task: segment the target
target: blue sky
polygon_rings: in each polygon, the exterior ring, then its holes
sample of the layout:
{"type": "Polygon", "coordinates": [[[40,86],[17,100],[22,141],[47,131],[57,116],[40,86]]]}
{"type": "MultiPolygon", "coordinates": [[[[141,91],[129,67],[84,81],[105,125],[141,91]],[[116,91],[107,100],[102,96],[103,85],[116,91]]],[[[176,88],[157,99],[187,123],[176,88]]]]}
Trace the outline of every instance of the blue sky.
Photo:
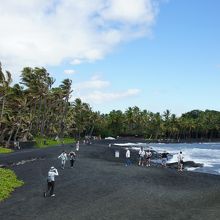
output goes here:
{"type": "Polygon", "coordinates": [[[0,7],[0,11],[10,9],[0,24],[1,29],[6,29],[6,21],[16,19],[21,28],[14,28],[15,34],[9,38],[10,30],[2,37],[0,45],[0,59],[7,69],[17,72],[14,77],[18,81],[19,69],[25,65],[34,66],[45,66],[56,80],[56,86],[65,78],[71,78],[73,82],[73,99],[79,97],[91,104],[94,110],[98,110],[102,112],[108,112],[114,109],[124,110],[130,106],[135,106],[155,112],[162,112],[168,109],[177,115],[195,109],[203,110],[208,109],[220,110],[220,104],[218,100],[220,92],[219,84],[220,80],[220,13],[220,0],[162,0],[158,1],[148,0],[94,0],[93,5],[87,0],[82,0],[80,4],[73,0],[68,5],[62,1],[40,1],[31,0],[29,4],[13,5],[13,11],[9,1],[0,7]],[[38,9],[35,17],[32,12],[24,17],[22,11],[27,10],[32,11],[34,8],[38,9]],[[19,15],[20,20],[11,13],[19,15]],[[14,47],[10,49],[10,40],[14,47]],[[18,52],[14,52],[13,48],[16,48],[18,52]],[[39,18],[39,13],[44,19],[39,18]],[[75,13],[80,9],[80,13],[75,13]],[[50,11],[48,16],[48,7],[50,11]]]}

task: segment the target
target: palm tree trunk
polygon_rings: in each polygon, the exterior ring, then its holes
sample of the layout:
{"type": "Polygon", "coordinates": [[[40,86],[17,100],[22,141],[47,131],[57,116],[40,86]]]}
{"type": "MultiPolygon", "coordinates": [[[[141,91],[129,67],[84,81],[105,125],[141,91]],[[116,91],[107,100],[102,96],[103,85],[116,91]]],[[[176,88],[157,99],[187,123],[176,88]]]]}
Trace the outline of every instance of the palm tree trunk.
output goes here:
{"type": "MultiPolygon", "coordinates": [[[[2,105],[1,114],[0,123],[1,123],[1,122],[3,118],[4,111],[5,103],[6,99],[5,101],[5,96],[3,96],[2,105]]],[[[1,124],[0,124],[0,125],[1,125],[1,124]]]]}
{"type": "Polygon", "coordinates": [[[39,132],[40,128],[41,112],[42,108],[42,95],[40,98],[40,104],[38,112],[37,122],[36,124],[37,130],[37,134],[39,132]]]}
{"type": "Polygon", "coordinates": [[[36,113],[37,103],[37,98],[34,105],[34,110],[30,112],[30,119],[32,114],[33,116],[33,117],[31,121],[30,120],[30,124],[28,130],[31,134],[32,127],[33,125],[33,121],[36,113]]]}
{"type": "Polygon", "coordinates": [[[7,130],[7,128],[3,128],[5,129],[1,132],[0,138],[0,142],[4,141],[5,137],[5,133],[7,130]]]}
{"type": "Polygon", "coordinates": [[[13,126],[12,130],[10,131],[10,135],[7,141],[6,145],[8,148],[13,134],[14,132],[15,127],[13,126]]]}
{"type": "Polygon", "coordinates": [[[42,118],[41,129],[41,136],[43,136],[44,135],[45,121],[46,108],[47,98],[46,100],[46,96],[45,94],[44,101],[44,109],[42,118]]]}
{"type": "Polygon", "coordinates": [[[60,137],[64,136],[63,135],[63,132],[66,126],[66,124],[64,122],[66,118],[67,111],[68,107],[69,94],[68,93],[65,99],[65,103],[63,115],[61,122],[60,129],[60,137]]]}
{"type": "Polygon", "coordinates": [[[18,126],[16,132],[14,136],[14,141],[18,140],[17,139],[17,136],[20,129],[20,126],[18,126]]]}
{"type": "Polygon", "coordinates": [[[90,131],[90,135],[91,137],[94,129],[94,125],[92,125],[92,127],[90,131]]]}
{"type": "Polygon", "coordinates": [[[19,124],[15,133],[14,137],[14,141],[18,140],[17,139],[17,136],[21,126],[21,121],[20,119],[19,124]]]}

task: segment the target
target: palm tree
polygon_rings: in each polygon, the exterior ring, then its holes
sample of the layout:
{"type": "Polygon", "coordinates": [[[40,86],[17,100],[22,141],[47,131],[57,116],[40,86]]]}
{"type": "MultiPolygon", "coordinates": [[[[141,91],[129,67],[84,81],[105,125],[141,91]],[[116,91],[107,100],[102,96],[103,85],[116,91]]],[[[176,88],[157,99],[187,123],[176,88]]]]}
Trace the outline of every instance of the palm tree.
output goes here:
{"type": "MultiPolygon", "coordinates": [[[[80,138],[82,133],[85,132],[86,132],[86,128],[90,128],[91,124],[90,122],[91,110],[90,106],[86,103],[84,103],[80,100],[82,99],[77,98],[73,103],[74,117],[73,125],[78,134],[78,138],[80,138]]],[[[91,132],[87,132],[87,133],[89,136],[91,132]]]]}
{"type": "MultiPolygon", "coordinates": [[[[31,107],[30,109],[33,115],[36,119],[35,124],[35,128],[36,128],[34,132],[35,134],[39,133],[42,135],[44,134],[45,124],[46,119],[47,115],[46,113],[48,110],[47,102],[47,98],[49,94],[49,92],[52,86],[55,81],[52,77],[49,76],[49,74],[45,68],[41,68],[35,67],[34,69],[29,67],[25,67],[22,71],[21,80],[21,84],[25,85],[27,89],[25,90],[31,95],[28,97],[34,101],[34,105],[29,106],[31,107]]],[[[31,122],[30,130],[32,127],[33,122],[31,122]]]]}
{"type": "Polygon", "coordinates": [[[117,136],[121,135],[122,129],[123,131],[124,117],[122,111],[118,110],[116,111],[114,110],[109,113],[107,118],[108,122],[108,126],[109,130],[111,130],[112,135],[110,136],[117,136]]]}
{"type": "Polygon", "coordinates": [[[1,126],[1,122],[3,118],[5,105],[7,100],[7,96],[9,95],[10,91],[10,84],[12,83],[12,79],[11,74],[9,71],[6,71],[5,75],[2,70],[2,66],[0,62],[0,93],[1,109],[0,120],[0,124],[1,126]]]}
{"type": "Polygon", "coordinates": [[[66,121],[67,114],[69,103],[70,96],[72,92],[71,88],[72,82],[70,79],[64,79],[61,84],[60,87],[62,91],[64,99],[64,106],[62,116],[60,123],[60,130],[59,135],[61,139],[63,136],[63,132],[66,126],[65,119],[66,121]]]}

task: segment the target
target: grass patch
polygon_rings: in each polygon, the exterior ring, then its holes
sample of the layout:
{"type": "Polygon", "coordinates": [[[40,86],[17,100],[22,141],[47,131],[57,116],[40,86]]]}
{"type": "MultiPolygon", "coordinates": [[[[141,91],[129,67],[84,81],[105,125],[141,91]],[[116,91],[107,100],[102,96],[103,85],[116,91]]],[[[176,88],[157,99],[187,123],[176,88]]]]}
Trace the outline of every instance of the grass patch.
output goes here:
{"type": "Polygon", "coordinates": [[[1,201],[9,197],[11,193],[15,190],[15,188],[22,186],[25,183],[22,181],[18,180],[15,174],[12,170],[0,168],[0,201],[1,201]]]}
{"type": "MultiPolygon", "coordinates": [[[[62,141],[61,140],[57,140],[59,141],[49,138],[45,138],[37,137],[35,138],[36,144],[36,146],[40,148],[44,148],[58,145],[62,144],[62,141]]],[[[72,144],[76,141],[75,140],[74,138],[63,138],[63,144],[72,144]]]]}
{"type": "Polygon", "coordinates": [[[0,154],[5,154],[13,152],[13,150],[12,149],[0,147],[0,154]]]}

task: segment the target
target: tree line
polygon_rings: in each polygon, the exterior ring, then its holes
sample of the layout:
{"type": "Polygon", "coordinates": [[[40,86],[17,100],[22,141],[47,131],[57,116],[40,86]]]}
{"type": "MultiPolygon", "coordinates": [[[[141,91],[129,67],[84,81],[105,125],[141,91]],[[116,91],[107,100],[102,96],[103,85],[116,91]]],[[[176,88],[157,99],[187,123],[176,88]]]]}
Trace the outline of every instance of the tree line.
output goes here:
{"type": "Polygon", "coordinates": [[[105,116],[106,124],[106,132],[109,132],[109,135],[135,136],[139,136],[144,137],[151,140],[167,140],[182,141],[195,139],[200,140],[211,140],[220,138],[220,112],[212,110],[200,111],[202,110],[193,110],[189,112],[183,114],[179,117],[167,110],[162,113],[155,113],[145,110],[141,111],[137,106],[133,107],[129,107],[124,113],[121,111],[113,111],[105,116]]]}
{"type": "Polygon", "coordinates": [[[153,140],[164,139],[182,140],[193,139],[210,139],[219,138],[220,126],[220,112],[211,110],[202,111],[198,110],[194,110],[183,114],[179,117],[167,110],[162,113],[155,113],[145,110],[140,110],[137,106],[133,107],[129,107],[126,111],[114,110],[107,114],[103,114],[93,111],[89,104],[83,102],[78,98],[71,102],[72,88],[72,81],[69,79],[64,79],[57,88],[54,85],[55,79],[49,74],[45,68],[34,67],[36,68],[26,67],[21,71],[20,82],[16,84],[12,85],[12,74],[8,71],[3,71],[1,63],[0,65],[0,142],[4,142],[8,144],[12,141],[22,140],[21,141],[33,140],[36,136],[45,137],[52,137],[59,136],[59,138],[68,137],[80,138],[86,136],[100,136],[104,137],[109,136],[138,136],[153,140]]]}

